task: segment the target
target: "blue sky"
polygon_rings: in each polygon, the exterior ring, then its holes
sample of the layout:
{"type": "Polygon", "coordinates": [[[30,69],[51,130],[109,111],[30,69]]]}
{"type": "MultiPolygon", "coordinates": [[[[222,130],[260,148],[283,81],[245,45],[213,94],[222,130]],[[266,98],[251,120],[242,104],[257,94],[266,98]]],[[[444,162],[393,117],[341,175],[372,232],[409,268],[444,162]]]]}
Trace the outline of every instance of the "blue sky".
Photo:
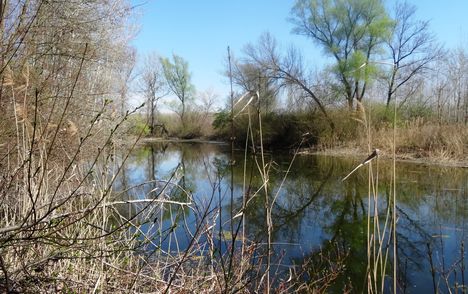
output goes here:
{"type": "MultiPolygon", "coordinates": [[[[292,6],[295,1],[291,0],[191,0],[150,0],[144,3],[140,0],[132,0],[134,4],[141,2],[140,31],[132,43],[140,55],[152,52],[168,57],[174,53],[188,60],[193,82],[199,92],[210,88],[223,97],[228,95],[227,91],[228,87],[226,78],[222,74],[224,67],[224,61],[227,54],[226,47],[230,46],[235,55],[239,55],[243,46],[250,42],[255,42],[263,32],[269,32],[285,47],[292,43],[298,46],[309,61],[319,65],[324,64],[324,58],[320,50],[309,40],[304,37],[291,34],[292,25],[287,21],[292,6]]],[[[422,20],[430,20],[431,28],[441,43],[447,48],[452,48],[463,45],[468,48],[468,0],[408,0],[417,7],[417,17],[422,20]]],[[[394,1],[387,0],[387,4],[391,5],[394,1]]]]}

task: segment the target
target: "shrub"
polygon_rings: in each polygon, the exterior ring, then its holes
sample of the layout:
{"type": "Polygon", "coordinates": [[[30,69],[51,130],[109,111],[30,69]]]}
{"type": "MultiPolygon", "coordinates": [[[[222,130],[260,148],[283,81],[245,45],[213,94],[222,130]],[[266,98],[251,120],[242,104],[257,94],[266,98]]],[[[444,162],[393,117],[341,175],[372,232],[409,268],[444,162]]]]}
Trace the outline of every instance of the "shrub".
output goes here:
{"type": "Polygon", "coordinates": [[[212,119],[212,115],[210,114],[192,110],[185,112],[184,123],[181,122],[180,117],[175,114],[161,114],[160,117],[161,122],[166,126],[168,132],[170,137],[175,137],[183,139],[205,138],[213,135],[212,119]]]}
{"type": "Polygon", "coordinates": [[[128,126],[127,132],[130,134],[138,136],[141,132],[143,136],[146,136],[150,134],[150,130],[149,125],[148,125],[144,116],[140,114],[135,114],[131,116],[130,116],[128,120],[128,126]]]}

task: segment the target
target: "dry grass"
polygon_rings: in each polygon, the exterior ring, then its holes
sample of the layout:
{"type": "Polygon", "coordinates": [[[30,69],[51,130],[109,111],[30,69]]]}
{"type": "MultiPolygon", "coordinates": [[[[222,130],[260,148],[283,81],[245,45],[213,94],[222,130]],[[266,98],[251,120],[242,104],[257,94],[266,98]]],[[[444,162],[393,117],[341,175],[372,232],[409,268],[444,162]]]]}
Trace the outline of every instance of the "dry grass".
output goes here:
{"type": "MultiPolygon", "coordinates": [[[[403,127],[399,128],[396,136],[397,156],[401,158],[422,159],[444,163],[465,162],[468,157],[468,128],[464,125],[450,124],[452,125],[440,125],[432,123],[426,123],[421,119],[417,119],[406,123],[403,127]]],[[[385,153],[390,154],[392,143],[392,129],[388,127],[382,128],[374,132],[373,139],[375,145],[385,151],[385,153]]]]}
{"type": "MultiPolygon", "coordinates": [[[[106,116],[109,105],[105,105],[92,119],[90,124],[81,129],[67,119],[67,110],[63,109],[53,116],[50,128],[42,127],[48,115],[46,111],[39,113],[40,109],[8,108],[2,122],[1,144],[6,147],[1,155],[3,168],[0,189],[1,202],[0,211],[0,290],[27,293],[60,292],[99,292],[103,293],[160,292],[164,293],[221,292],[236,291],[240,293],[269,290],[261,280],[265,276],[262,267],[267,256],[262,255],[260,245],[246,242],[242,248],[235,246],[235,235],[232,231],[229,237],[217,235],[217,224],[220,220],[221,203],[214,203],[218,196],[215,192],[217,183],[213,181],[213,193],[209,201],[195,201],[189,193],[177,186],[178,169],[168,181],[158,181],[155,185],[171,186],[181,190],[187,202],[177,202],[154,190],[145,193],[133,215],[122,213],[117,207],[124,205],[135,205],[130,201],[123,201],[122,197],[113,187],[126,155],[120,161],[118,154],[125,153],[116,149],[115,134],[130,113],[117,120],[98,121],[106,116]],[[195,223],[188,225],[184,222],[182,230],[174,229],[181,225],[179,220],[186,215],[188,209],[195,217],[195,223]],[[224,244],[232,244],[231,249],[221,254],[217,239],[224,244]],[[177,241],[183,236],[190,236],[189,244],[183,247],[177,241]],[[168,228],[163,226],[163,215],[169,215],[172,222],[168,228]],[[169,248],[164,248],[165,239],[173,243],[169,248]]],[[[137,193],[138,187],[130,187],[124,194],[129,195],[137,193]]],[[[221,222],[236,222],[232,215],[221,222]]],[[[296,281],[282,285],[288,290],[296,281]]],[[[11,88],[12,97],[16,90],[11,88]]]]}
{"type": "MultiPolygon", "coordinates": [[[[440,124],[434,121],[419,117],[406,121],[397,122],[396,145],[396,156],[401,159],[413,159],[445,164],[468,165],[468,127],[464,124],[446,123],[440,124]]],[[[360,106],[356,112],[334,116],[337,128],[334,133],[326,132],[321,134],[316,149],[335,154],[367,154],[369,140],[365,125],[367,122],[364,107],[360,106]]],[[[371,123],[369,135],[374,147],[383,151],[383,157],[390,157],[392,152],[393,136],[393,125],[384,120],[373,119],[371,123]]]]}
{"type": "Polygon", "coordinates": [[[168,113],[160,115],[160,119],[167,129],[170,137],[175,137],[185,139],[202,138],[206,138],[211,136],[214,132],[212,127],[213,115],[210,113],[206,113],[199,111],[195,110],[191,110],[186,112],[184,118],[185,122],[186,123],[182,124],[179,117],[175,114],[170,114],[168,113]]]}

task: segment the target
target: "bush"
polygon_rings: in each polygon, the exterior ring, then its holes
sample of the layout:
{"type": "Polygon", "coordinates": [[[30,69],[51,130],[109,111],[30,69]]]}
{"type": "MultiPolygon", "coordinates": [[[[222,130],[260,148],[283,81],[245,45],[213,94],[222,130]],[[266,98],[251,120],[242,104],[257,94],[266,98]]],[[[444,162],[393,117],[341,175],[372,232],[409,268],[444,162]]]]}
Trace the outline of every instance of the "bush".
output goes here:
{"type": "Polygon", "coordinates": [[[228,127],[230,122],[230,114],[228,111],[224,110],[220,112],[219,112],[214,115],[214,119],[212,124],[213,128],[217,131],[219,131],[228,127]]]}
{"type": "MultiPolygon", "coordinates": [[[[296,147],[301,141],[304,138],[306,144],[312,145],[317,143],[318,135],[312,135],[318,132],[313,131],[314,120],[309,114],[303,113],[276,113],[272,112],[261,116],[262,122],[263,147],[281,149],[296,147]],[[305,133],[313,134],[309,136],[304,136],[305,133]]],[[[234,133],[231,134],[230,123],[230,115],[228,111],[223,111],[216,114],[213,122],[213,126],[215,130],[214,136],[221,139],[228,140],[233,135],[236,140],[236,144],[243,147],[248,136],[247,131],[249,127],[253,130],[253,134],[249,136],[249,140],[253,139],[256,145],[260,145],[259,130],[259,123],[257,115],[251,112],[250,119],[247,113],[236,116],[234,120],[234,133]]]]}
{"type": "Polygon", "coordinates": [[[150,128],[146,121],[144,115],[139,114],[135,114],[131,116],[130,116],[128,120],[128,126],[127,133],[137,136],[141,134],[144,136],[148,136],[150,133],[150,128]]]}
{"type": "Polygon", "coordinates": [[[204,138],[208,137],[212,137],[213,133],[212,120],[212,114],[203,113],[198,111],[186,111],[184,118],[184,123],[182,124],[179,116],[175,114],[161,114],[160,117],[161,122],[166,126],[168,132],[170,137],[174,137],[184,139],[204,138]]]}
{"type": "MultiPolygon", "coordinates": [[[[304,147],[311,146],[317,149],[323,149],[341,147],[362,149],[363,152],[367,151],[368,133],[368,125],[373,147],[381,148],[385,153],[390,154],[393,140],[394,109],[391,105],[388,109],[384,103],[371,102],[361,106],[351,112],[346,108],[335,108],[327,110],[329,117],[334,122],[335,128],[331,129],[326,118],[319,111],[303,112],[274,112],[261,115],[262,122],[263,146],[267,148],[294,148],[304,139],[304,147]]],[[[434,112],[428,107],[419,103],[406,105],[398,110],[396,123],[397,131],[397,152],[414,157],[433,157],[441,159],[449,158],[453,159],[466,157],[468,137],[468,129],[463,125],[439,125],[436,121],[434,112]]],[[[234,134],[236,145],[244,146],[249,125],[253,131],[252,135],[256,145],[260,145],[259,132],[259,124],[255,109],[251,109],[250,120],[247,111],[235,117],[234,122],[234,134]]],[[[227,110],[216,114],[213,123],[217,137],[228,141],[231,136],[230,121],[230,115],[227,110]]]]}

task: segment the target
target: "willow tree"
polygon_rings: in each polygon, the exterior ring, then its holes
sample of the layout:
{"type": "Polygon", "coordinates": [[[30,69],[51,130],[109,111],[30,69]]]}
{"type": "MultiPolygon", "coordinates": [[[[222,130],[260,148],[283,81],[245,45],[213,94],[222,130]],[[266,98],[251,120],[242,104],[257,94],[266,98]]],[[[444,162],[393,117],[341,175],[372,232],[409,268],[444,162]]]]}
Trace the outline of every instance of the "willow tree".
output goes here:
{"type": "Polygon", "coordinates": [[[326,54],[334,59],[335,63],[332,70],[336,77],[350,108],[352,108],[354,99],[361,101],[365,94],[368,83],[373,77],[377,66],[370,61],[378,52],[379,46],[390,37],[393,22],[388,15],[381,0],[297,0],[292,10],[290,20],[294,25],[293,33],[308,37],[321,47],[326,54]]]}

